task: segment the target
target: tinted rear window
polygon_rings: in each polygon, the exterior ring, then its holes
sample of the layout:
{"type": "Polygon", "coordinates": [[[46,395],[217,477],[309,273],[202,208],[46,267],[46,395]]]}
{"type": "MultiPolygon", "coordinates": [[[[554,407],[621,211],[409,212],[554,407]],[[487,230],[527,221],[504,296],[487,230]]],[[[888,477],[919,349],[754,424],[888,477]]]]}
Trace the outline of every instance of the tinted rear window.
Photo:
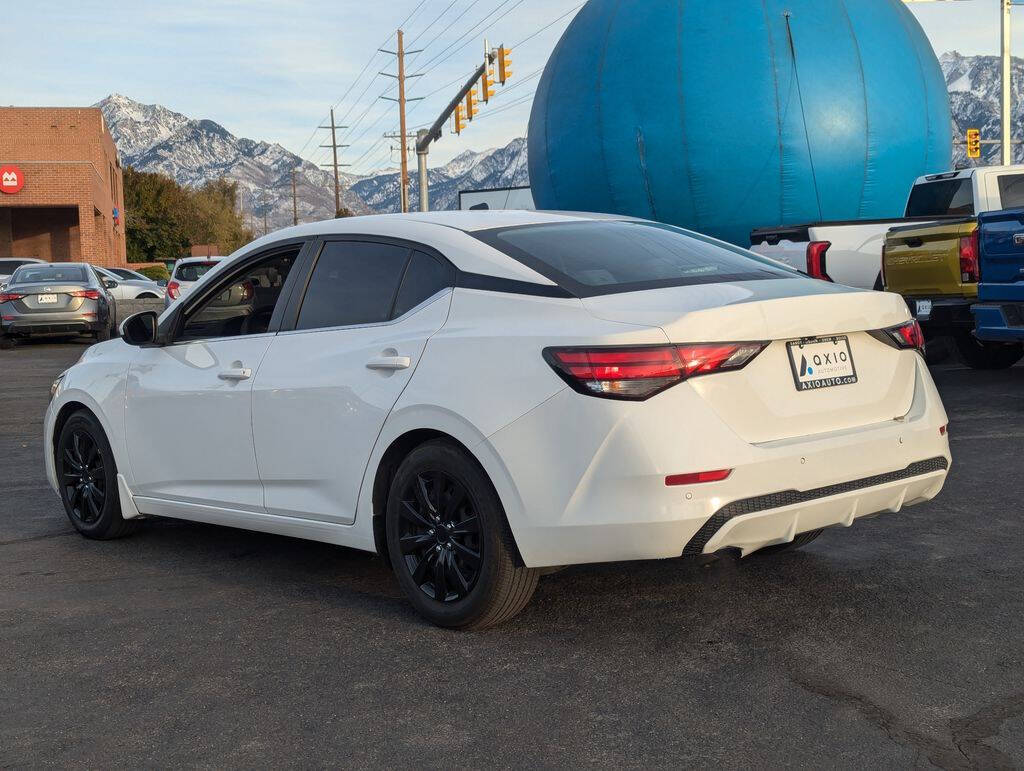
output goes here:
{"type": "Polygon", "coordinates": [[[422,252],[417,251],[413,254],[404,276],[395,304],[392,315],[397,318],[452,284],[451,269],[436,259],[422,252]]]}
{"type": "Polygon", "coordinates": [[[522,226],[475,232],[476,237],[543,275],[579,297],[672,286],[797,277],[798,273],[741,249],[724,245],[672,226],[646,222],[612,221],[590,221],[522,226]]]}
{"type": "Polygon", "coordinates": [[[14,260],[0,260],[0,274],[11,274],[17,268],[25,264],[30,264],[25,261],[16,259],[14,260]]]}
{"type": "Polygon", "coordinates": [[[959,179],[942,180],[917,184],[912,189],[906,211],[906,217],[926,217],[956,215],[974,215],[973,189],[970,177],[959,179]]]}
{"type": "Polygon", "coordinates": [[[191,282],[198,281],[207,272],[216,266],[217,262],[205,262],[201,263],[194,263],[180,264],[176,267],[174,277],[180,281],[186,281],[191,282]]]}
{"type": "Polygon", "coordinates": [[[70,266],[60,266],[31,264],[18,268],[13,275],[10,282],[12,285],[16,283],[59,282],[82,283],[88,283],[88,277],[85,267],[76,265],[70,266]]]}

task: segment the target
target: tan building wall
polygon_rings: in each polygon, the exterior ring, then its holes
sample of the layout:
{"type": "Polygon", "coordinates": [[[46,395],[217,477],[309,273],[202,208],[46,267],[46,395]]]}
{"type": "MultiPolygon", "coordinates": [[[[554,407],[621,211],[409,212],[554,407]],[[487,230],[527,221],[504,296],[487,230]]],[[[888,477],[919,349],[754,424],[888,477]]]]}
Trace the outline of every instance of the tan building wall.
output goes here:
{"type": "Polygon", "coordinates": [[[0,165],[16,165],[25,177],[24,187],[14,195],[0,194],[0,256],[39,257],[52,260],[71,259],[107,266],[122,266],[126,261],[124,218],[123,179],[115,145],[99,108],[12,108],[0,108],[0,165]],[[120,223],[114,223],[114,208],[120,213],[120,223]]]}

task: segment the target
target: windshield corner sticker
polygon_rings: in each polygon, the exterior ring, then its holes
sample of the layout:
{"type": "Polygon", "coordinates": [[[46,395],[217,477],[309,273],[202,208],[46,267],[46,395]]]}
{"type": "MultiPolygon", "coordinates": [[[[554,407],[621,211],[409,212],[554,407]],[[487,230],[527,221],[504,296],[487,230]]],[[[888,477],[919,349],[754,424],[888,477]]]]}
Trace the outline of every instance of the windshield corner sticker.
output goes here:
{"type": "Polygon", "coordinates": [[[848,338],[844,336],[833,337],[789,342],[787,345],[795,383],[798,391],[804,391],[857,383],[857,377],[848,338]]]}

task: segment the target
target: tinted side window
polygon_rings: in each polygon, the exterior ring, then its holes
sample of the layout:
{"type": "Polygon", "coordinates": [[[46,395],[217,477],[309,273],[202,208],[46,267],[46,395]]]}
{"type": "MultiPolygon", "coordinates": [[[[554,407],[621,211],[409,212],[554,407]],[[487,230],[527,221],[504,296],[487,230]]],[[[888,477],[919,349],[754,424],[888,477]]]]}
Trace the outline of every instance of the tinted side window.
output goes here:
{"type": "Polygon", "coordinates": [[[270,322],[287,277],[299,252],[298,248],[259,261],[221,281],[213,294],[196,307],[190,310],[178,340],[189,340],[260,334],[268,331],[270,322]]]}
{"type": "Polygon", "coordinates": [[[383,322],[389,320],[397,291],[409,256],[408,248],[383,243],[340,241],[325,244],[313,271],[297,320],[296,329],[311,329],[383,322]]]}
{"type": "Polygon", "coordinates": [[[1001,207],[1005,209],[1012,208],[1019,208],[1024,207],[1024,174],[1006,174],[998,177],[998,182],[1000,193],[1001,207]]]}
{"type": "Polygon", "coordinates": [[[912,189],[906,211],[906,217],[926,217],[952,215],[974,215],[973,189],[971,179],[967,178],[927,182],[915,185],[912,189]]]}
{"type": "Polygon", "coordinates": [[[0,274],[9,274],[22,265],[29,264],[24,261],[20,260],[0,260],[0,274]]]}
{"type": "Polygon", "coordinates": [[[392,316],[396,318],[406,313],[438,292],[452,285],[451,269],[436,259],[422,252],[416,251],[413,255],[406,272],[396,300],[392,316]]]}

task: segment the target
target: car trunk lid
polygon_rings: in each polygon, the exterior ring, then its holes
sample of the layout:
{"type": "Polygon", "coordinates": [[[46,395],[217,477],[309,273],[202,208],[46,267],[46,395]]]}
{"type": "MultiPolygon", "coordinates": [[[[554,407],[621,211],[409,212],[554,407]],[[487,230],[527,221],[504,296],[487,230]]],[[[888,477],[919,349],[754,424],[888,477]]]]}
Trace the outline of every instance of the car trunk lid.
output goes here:
{"type": "Polygon", "coordinates": [[[8,287],[5,292],[23,296],[14,302],[15,309],[21,313],[69,312],[79,309],[84,301],[83,297],[75,297],[72,293],[86,291],[89,287],[79,284],[51,283],[41,283],[37,284],[24,284],[8,287]]]}
{"type": "Polygon", "coordinates": [[[861,291],[807,279],[786,279],[670,288],[585,298],[582,303],[595,316],[609,320],[662,328],[672,344],[763,341],[770,345],[743,369],[690,379],[688,383],[738,435],[752,444],[842,430],[891,420],[908,413],[913,399],[915,358],[877,339],[869,332],[906,323],[909,315],[903,299],[894,294],[861,291]],[[799,370],[819,366],[819,376],[833,371],[830,355],[838,360],[840,352],[850,357],[855,382],[848,382],[845,362],[834,371],[842,384],[799,390],[809,376],[799,370]]]}

